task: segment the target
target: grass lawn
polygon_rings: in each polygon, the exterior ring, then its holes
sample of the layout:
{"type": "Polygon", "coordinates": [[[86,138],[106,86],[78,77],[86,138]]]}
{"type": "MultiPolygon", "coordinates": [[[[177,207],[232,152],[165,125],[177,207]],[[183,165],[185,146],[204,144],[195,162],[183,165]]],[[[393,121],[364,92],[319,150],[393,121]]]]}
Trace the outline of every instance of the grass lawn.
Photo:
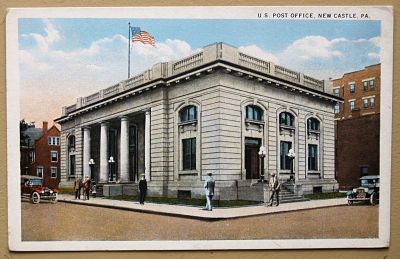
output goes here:
{"type": "Polygon", "coordinates": [[[309,194],[305,194],[304,197],[307,198],[312,199],[310,200],[326,199],[341,198],[346,197],[346,193],[336,192],[332,192],[334,193],[327,193],[309,194]]]}
{"type": "MultiPolygon", "coordinates": [[[[172,204],[176,205],[176,204],[196,206],[205,206],[206,202],[206,199],[179,199],[175,198],[157,197],[146,197],[145,201],[154,203],[167,204],[172,204]]],[[[214,207],[232,207],[252,205],[261,204],[261,202],[252,201],[236,200],[229,201],[221,200],[213,200],[212,203],[214,207]]],[[[138,197],[136,196],[129,196],[123,195],[125,196],[117,196],[109,197],[109,199],[120,200],[134,201],[138,201],[138,197]]]]}

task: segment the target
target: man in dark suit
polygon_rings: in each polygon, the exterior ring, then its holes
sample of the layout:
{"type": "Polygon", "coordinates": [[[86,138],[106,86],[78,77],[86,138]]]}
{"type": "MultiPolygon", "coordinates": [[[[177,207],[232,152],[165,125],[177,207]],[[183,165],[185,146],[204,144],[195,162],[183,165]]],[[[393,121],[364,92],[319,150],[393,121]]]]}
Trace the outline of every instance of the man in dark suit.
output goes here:
{"type": "Polygon", "coordinates": [[[147,191],[147,182],[145,178],[145,175],[143,174],[142,173],[141,178],[139,182],[139,188],[140,196],[139,198],[140,204],[144,205],[145,196],[147,191]]]}
{"type": "Polygon", "coordinates": [[[278,179],[275,173],[273,172],[272,171],[271,177],[269,183],[270,188],[271,192],[271,196],[270,197],[268,206],[272,206],[273,202],[274,195],[276,198],[276,206],[279,206],[279,198],[280,184],[278,179]]]}

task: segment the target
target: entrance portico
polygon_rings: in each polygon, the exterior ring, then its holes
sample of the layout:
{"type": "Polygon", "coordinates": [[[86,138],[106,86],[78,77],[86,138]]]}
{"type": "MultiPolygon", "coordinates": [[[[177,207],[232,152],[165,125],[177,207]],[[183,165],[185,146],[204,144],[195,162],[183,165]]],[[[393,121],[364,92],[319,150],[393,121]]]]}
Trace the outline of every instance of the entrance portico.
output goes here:
{"type": "Polygon", "coordinates": [[[100,184],[117,183],[131,183],[137,181],[141,173],[146,173],[147,179],[150,180],[150,166],[147,166],[148,170],[145,169],[150,160],[150,134],[144,133],[150,130],[150,110],[145,111],[119,116],[97,123],[85,125],[82,129],[83,131],[83,153],[82,158],[83,172],[83,176],[87,176],[100,184]],[[92,172],[89,163],[91,158],[95,163],[92,167],[92,172]]]}

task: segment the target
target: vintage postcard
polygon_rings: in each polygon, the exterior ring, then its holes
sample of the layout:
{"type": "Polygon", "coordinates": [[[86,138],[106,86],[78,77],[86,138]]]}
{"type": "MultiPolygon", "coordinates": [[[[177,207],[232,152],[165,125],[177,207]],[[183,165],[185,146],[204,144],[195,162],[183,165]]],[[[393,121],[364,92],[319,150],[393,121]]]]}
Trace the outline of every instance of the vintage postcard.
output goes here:
{"type": "Polygon", "coordinates": [[[9,9],[7,17],[7,104],[9,249],[17,251],[264,249],[385,247],[389,246],[393,43],[393,8],[385,6],[319,7],[220,6],[213,7],[52,8],[34,9],[9,9]]]}

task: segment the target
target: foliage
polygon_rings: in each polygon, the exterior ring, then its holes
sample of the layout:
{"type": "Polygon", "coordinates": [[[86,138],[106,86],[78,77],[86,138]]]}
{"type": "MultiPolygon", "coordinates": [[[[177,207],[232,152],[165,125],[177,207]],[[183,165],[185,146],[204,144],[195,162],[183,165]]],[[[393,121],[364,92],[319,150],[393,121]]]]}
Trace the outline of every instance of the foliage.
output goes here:
{"type": "Polygon", "coordinates": [[[28,123],[23,119],[19,122],[20,134],[20,145],[21,147],[29,144],[30,139],[26,134],[25,136],[24,131],[28,129],[29,128],[35,127],[34,122],[28,123]]]}

